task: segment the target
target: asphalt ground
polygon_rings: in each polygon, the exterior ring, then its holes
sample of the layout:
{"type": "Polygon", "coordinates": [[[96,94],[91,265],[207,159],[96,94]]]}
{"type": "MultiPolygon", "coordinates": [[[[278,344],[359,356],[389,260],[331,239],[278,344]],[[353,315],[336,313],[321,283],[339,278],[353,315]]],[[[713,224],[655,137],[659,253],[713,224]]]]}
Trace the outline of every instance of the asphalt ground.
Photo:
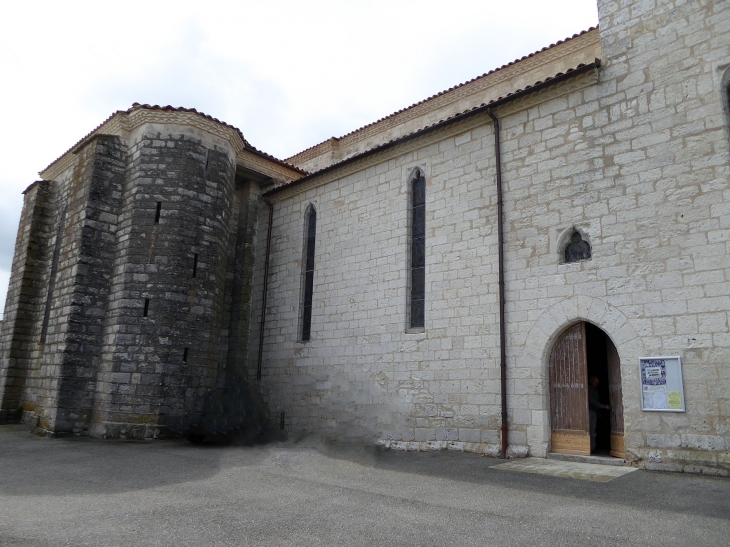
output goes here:
{"type": "Polygon", "coordinates": [[[0,545],[5,546],[283,546],[295,545],[544,546],[730,546],[730,479],[639,471],[603,483],[496,469],[501,460],[454,452],[405,453],[358,446],[342,446],[307,440],[255,447],[191,445],[183,441],[135,442],[39,438],[20,426],[0,426],[0,545]]]}

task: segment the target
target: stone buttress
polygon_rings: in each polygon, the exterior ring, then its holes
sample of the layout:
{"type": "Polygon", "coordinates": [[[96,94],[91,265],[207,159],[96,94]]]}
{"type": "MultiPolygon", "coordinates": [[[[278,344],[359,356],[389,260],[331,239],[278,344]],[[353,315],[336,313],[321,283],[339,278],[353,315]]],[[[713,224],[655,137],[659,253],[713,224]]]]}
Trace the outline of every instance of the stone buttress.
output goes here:
{"type": "Polygon", "coordinates": [[[261,174],[247,166],[237,177],[237,152],[267,168],[267,162],[244,150],[247,145],[236,129],[188,110],[162,111],[136,105],[128,111],[115,114],[97,130],[43,172],[44,178],[26,191],[0,342],[0,421],[8,422],[24,420],[44,434],[139,438],[163,436],[170,419],[190,413],[200,406],[203,394],[240,376],[248,359],[248,338],[258,184],[271,181],[271,173],[261,174]]]}

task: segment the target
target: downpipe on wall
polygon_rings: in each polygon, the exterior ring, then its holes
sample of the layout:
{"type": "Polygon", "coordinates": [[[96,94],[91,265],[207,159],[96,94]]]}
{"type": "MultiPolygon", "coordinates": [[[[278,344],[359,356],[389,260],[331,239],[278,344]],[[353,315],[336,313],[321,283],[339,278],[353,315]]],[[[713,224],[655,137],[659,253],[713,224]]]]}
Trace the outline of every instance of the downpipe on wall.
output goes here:
{"type": "Polygon", "coordinates": [[[498,209],[498,274],[499,296],[500,348],[501,419],[502,458],[506,460],[508,445],[508,415],[506,389],[507,385],[506,366],[505,303],[503,213],[502,180],[500,130],[499,120],[492,109],[497,106],[535,92],[541,88],[551,86],[560,82],[597,69],[601,66],[601,59],[595,58],[593,63],[578,66],[578,68],[560,74],[538,85],[524,89],[495,101],[484,109],[493,121],[494,131],[496,170],[497,203],[498,209]]]}
{"type": "MultiPolygon", "coordinates": [[[[499,120],[492,109],[504,104],[534,93],[589,72],[596,71],[601,65],[601,60],[597,58],[592,63],[579,65],[575,68],[559,74],[544,81],[511,94],[451,119],[449,123],[453,123],[465,116],[486,112],[493,121],[495,138],[496,178],[498,205],[498,265],[500,344],[501,423],[501,454],[503,459],[507,457],[508,443],[508,418],[506,388],[506,354],[504,256],[502,180],[500,134],[499,120]]],[[[270,208],[269,230],[267,242],[263,303],[259,350],[258,378],[260,378],[263,344],[263,330],[265,318],[265,305],[272,220],[273,216],[273,205],[267,201],[270,208]]],[[[310,174],[290,184],[300,184],[316,175],[310,174]]],[[[339,163],[316,172],[319,175],[340,165],[339,163]]],[[[398,141],[402,142],[410,138],[415,138],[423,132],[417,132],[398,141]]],[[[369,152],[365,151],[360,157],[377,152],[381,147],[376,147],[369,152]]],[[[428,129],[435,132],[442,125],[437,123],[428,129]]]]}
{"type": "Polygon", "coordinates": [[[272,203],[264,198],[264,202],[269,206],[269,214],[264,271],[262,295],[262,304],[260,326],[257,365],[257,380],[261,380],[262,376],[263,345],[264,341],[264,333],[266,317],[267,295],[271,246],[273,218],[273,212],[274,208],[272,203]]]}
{"type": "Polygon", "coordinates": [[[501,160],[500,131],[499,120],[490,107],[486,112],[493,121],[494,131],[496,170],[497,203],[498,215],[498,278],[499,294],[500,354],[501,418],[501,444],[502,458],[506,460],[508,445],[508,418],[506,388],[506,347],[505,324],[505,294],[504,271],[503,208],[501,160]]]}

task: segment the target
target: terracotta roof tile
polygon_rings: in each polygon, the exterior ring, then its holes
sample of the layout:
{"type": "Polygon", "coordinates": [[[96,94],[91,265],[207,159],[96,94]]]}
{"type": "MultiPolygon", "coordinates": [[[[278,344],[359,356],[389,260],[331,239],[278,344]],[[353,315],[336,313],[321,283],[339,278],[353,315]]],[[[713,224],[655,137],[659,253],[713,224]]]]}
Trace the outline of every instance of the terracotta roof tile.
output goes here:
{"type": "Polygon", "coordinates": [[[174,107],[170,105],[163,106],[134,103],[129,110],[117,110],[95,128],[78,141],[70,148],[38,174],[45,172],[59,161],[67,154],[75,149],[90,137],[104,125],[116,116],[120,114],[129,114],[136,110],[144,109],[147,110],[177,112],[188,112],[196,114],[236,131],[244,144],[246,150],[300,173],[306,175],[307,171],[290,164],[285,161],[281,160],[254,147],[245,139],[242,133],[238,128],[209,115],[198,111],[194,108],[174,107]]]}

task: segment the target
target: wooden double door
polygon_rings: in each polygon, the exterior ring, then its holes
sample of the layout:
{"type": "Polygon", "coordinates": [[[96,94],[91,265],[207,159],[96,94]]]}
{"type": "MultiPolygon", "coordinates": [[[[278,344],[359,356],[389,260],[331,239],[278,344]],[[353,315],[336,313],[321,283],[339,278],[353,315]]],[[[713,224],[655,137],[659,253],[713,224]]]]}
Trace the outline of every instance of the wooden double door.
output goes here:
{"type": "Polygon", "coordinates": [[[620,362],[616,348],[603,331],[584,322],[580,322],[568,328],[562,333],[552,349],[549,362],[550,408],[552,434],[551,438],[552,452],[579,455],[591,455],[590,418],[588,395],[589,372],[608,384],[608,402],[611,406],[610,415],[610,455],[624,458],[624,433],[620,362]]]}

